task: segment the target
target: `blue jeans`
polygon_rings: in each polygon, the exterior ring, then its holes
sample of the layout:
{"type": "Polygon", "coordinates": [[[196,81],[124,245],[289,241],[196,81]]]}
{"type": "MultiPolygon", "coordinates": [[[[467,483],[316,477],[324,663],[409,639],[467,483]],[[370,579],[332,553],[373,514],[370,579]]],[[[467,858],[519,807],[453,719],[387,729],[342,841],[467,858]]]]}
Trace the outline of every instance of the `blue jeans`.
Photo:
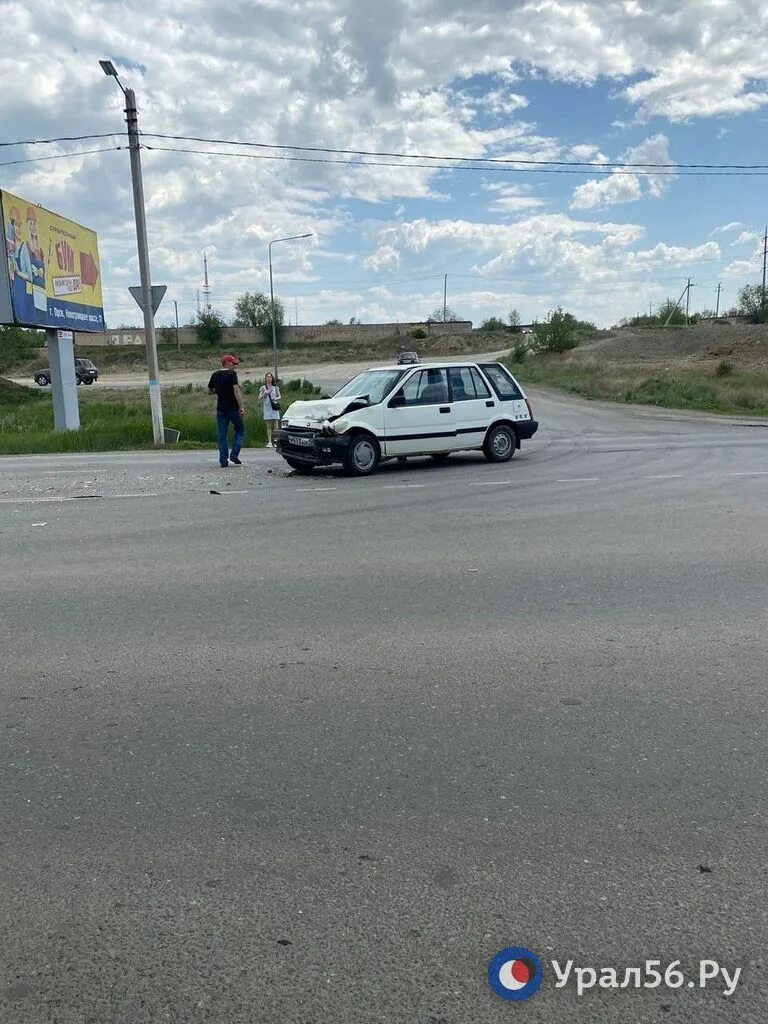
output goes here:
{"type": "Polygon", "coordinates": [[[238,458],[244,438],[244,423],[238,410],[218,410],[217,415],[219,457],[222,468],[228,465],[230,454],[228,447],[228,427],[231,422],[234,429],[234,435],[231,453],[232,458],[238,458]]]}

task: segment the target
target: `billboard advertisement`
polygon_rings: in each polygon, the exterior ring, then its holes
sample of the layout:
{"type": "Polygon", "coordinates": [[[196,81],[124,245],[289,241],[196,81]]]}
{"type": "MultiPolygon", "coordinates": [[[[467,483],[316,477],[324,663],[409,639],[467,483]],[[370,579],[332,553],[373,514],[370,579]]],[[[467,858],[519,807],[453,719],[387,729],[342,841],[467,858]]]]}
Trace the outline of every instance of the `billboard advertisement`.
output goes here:
{"type": "Polygon", "coordinates": [[[95,232],[3,190],[0,194],[0,205],[5,255],[0,261],[0,323],[15,324],[20,326],[91,332],[101,332],[105,329],[97,239],[95,232]]]}

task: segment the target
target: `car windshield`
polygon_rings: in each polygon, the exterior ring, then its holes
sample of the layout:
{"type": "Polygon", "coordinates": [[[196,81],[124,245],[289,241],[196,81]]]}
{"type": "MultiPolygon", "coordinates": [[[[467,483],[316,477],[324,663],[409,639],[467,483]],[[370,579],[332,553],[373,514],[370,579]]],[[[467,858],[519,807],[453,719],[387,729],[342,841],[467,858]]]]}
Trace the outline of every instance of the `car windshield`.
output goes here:
{"type": "Polygon", "coordinates": [[[333,397],[348,397],[367,396],[370,405],[374,405],[380,403],[392,389],[405,371],[389,369],[363,371],[337,391],[333,397]]]}

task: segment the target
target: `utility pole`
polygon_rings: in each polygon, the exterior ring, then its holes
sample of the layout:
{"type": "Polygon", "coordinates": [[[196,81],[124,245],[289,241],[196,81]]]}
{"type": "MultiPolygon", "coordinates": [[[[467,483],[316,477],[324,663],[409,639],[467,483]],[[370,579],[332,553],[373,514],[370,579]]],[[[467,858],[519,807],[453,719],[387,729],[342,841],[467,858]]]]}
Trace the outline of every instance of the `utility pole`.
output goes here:
{"type": "Polygon", "coordinates": [[[678,308],[684,296],[687,295],[691,286],[689,278],[687,283],[680,296],[672,308],[663,326],[668,326],[674,314],[678,308]]]}
{"type": "Polygon", "coordinates": [[[446,321],[447,311],[447,280],[448,276],[447,272],[444,276],[444,293],[443,316],[443,324],[445,325],[446,321]]]}
{"type": "Polygon", "coordinates": [[[719,311],[721,291],[722,286],[719,282],[717,288],[717,293],[716,310],[715,319],[719,319],[719,311]]]}
{"type": "Polygon", "coordinates": [[[766,323],[766,269],[768,257],[768,227],[767,225],[764,237],[763,263],[762,282],[761,305],[761,322],[766,323]]]}
{"type": "Polygon", "coordinates": [[[159,446],[165,443],[156,342],[146,221],[140,151],[140,139],[138,125],[138,114],[134,90],[127,87],[125,91],[126,107],[126,119],[128,132],[139,264],[148,369],[148,378],[154,443],[159,446]]]}
{"type": "Polygon", "coordinates": [[[177,350],[180,350],[179,330],[178,309],[178,305],[176,300],[174,300],[175,314],[175,326],[176,334],[177,350]]]}
{"type": "Polygon", "coordinates": [[[649,302],[649,319],[652,318],[652,302],[653,301],[649,302]]]}
{"type": "Polygon", "coordinates": [[[295,325],[298,325],[298,299],[296,295],[295,298],[295,325]]]}
{"type": "Polygon", "coordinates": [[[689,277],[687,281],[686,294],[686,326],[689,325],[689,310],[690,298],[691,280],[689,277]]]}
{"type": "Polygon", "coordinates": [[[205,312],[210,314],[211,310],[211,294],[208,276],[207,251],[203,253],[204,275],[204,285],[203,292],[205,312]]]}
{"type": "Polygon", "coordinates": [[[100,66],[107,76],[114,77],[125,98],[125,110],[130,157],[140,277],[141,308],[143,312],[148,372],[148,379],[154,442],[157,445],[163,445],[165,440],[159,379],[149,256],[140,151],[140,138],[138,126],[138,113],[135,94],[133,89],[123,87],[113,63],[108,60],[99,60],[100,66]]]}

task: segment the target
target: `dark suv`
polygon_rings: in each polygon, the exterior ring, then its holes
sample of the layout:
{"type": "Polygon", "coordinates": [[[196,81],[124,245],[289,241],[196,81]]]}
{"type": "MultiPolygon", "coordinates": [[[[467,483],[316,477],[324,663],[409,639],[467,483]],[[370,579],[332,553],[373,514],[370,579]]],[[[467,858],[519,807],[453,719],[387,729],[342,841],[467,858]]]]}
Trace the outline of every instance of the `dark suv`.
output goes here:
{"type": "Polygon", "coordinates": [[[414,351],[408,350],[410,351],[401,351],[397,358],[397,364],[399,365],[420,364],[420,356],[414,351]]]}
{"type": "MultiPolygon", "coordinates": [[[[78,357],[75,360],[75,372],[77,384],[91,385],[94,381],[98,380],[99,373],[95,365],[90,359],[78,357]]],[[[45,368],[34,373],[34,379],[40,387],[51,385],[51,372],[49,368],[45,368]]]]}

